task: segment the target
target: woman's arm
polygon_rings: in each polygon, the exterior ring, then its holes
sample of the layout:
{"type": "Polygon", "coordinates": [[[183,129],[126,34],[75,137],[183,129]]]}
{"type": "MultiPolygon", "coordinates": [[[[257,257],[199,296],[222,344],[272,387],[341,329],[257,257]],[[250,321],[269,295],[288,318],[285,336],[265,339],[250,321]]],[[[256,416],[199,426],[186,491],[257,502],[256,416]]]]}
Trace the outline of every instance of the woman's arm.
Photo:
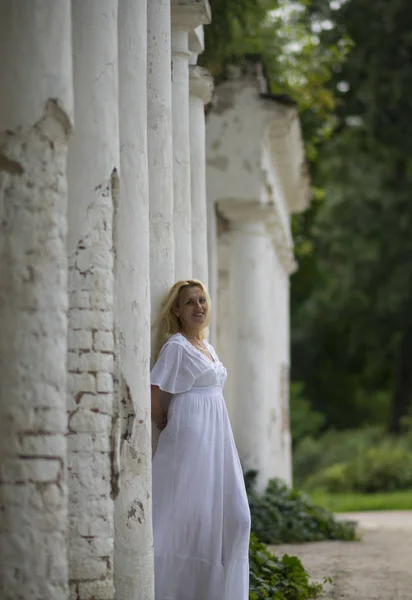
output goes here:
{"type": "Polygon", "coordinates": [[[153,385],[151,385],[151,412],[152,418],[156,424],[158,428],[162,430],[166,427],[167,423],[167,415],[160,403],[159,394],[160,396],[160,387],[153,385]]]}

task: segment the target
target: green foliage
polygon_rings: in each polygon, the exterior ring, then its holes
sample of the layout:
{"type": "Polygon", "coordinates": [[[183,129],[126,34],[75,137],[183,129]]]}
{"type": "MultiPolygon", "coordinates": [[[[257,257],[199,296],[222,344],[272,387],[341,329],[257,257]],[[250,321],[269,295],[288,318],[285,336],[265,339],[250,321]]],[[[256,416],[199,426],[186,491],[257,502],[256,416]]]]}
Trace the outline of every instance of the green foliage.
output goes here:
{"type": "Polygon", "coordinates": [[[409,129],[412,113],[412,107],[408,99],[411,91],[412,79],[412,63],[408,58],[412,52],[412,40],[410,24],[412,19],[412,6],[409,0],[351,0],[343,2],[340,10],[332,10],[330,1],[312,0],[310,9],[312,21],[332,20],[337,26],[323,32],[321,43],[328,45],[339,39],[344,31],[354,42],[353,49],[334,81],[347,81],[350,86],[348,91],[339,93],[341,108],[338,112],[340,118],[348,115],[361,115],[368,131],[375,141],[383,144],[397,153],[411,155],[412,143],[409,129]]]}
{"type": "Polygon", "coordinates": [[[372,421],[386,424],[391,432],[400,433],[402,418],[412,410],[412,381],[409,359],[412,353],[412,272],[410,268],[412,256],[412,205],[409,199],[412,181],[411,156],[411,139],[412,105],[407,101],[412,91],[411,62],[405,59],[412,54],[409,20],[412,16],[412,5],[406,0],[372,0],[346,1],[338,11],[327,0],[312,0],[309,12],[311,28],[329,23],[318,35],[321,46],[335,45],[345,35],[354,41],[351,51],[326,85],[336,99],[333,116],[336,120],[336,127],[330,139],[322,144],[311,165],[311,173],[317,192],[313,205],[307,214],[295,217],[293,227],[300,268],[292,282],[292,379],[304,382],[306,396],[313,408],[326,416],[326,425],[341,428],[355,427],[372,421]]]}
{"type": "MultiPolygon", "coordinates": [[[[317,209],[316,215],[307,230],[314,256],[301,262],[302,269],[308,268],[304,279],[297,275],[298,285],[293,286],[293,377],[305,382],[305,392],[313,407],[326,415],[328,423],[347,428],[372,420],[388,421],[397,386],[405,390],[405,406],[410,405],[411,384],[405,372],[412,342],[411,318],[409,308],[412,301],[412,273],[409,266],[412,255],[410,229],[412,225],[412,212],[409,196],[410,181],[403,171],[394,170],[393,159],[368,141],[364,132],[344,132],[328,146],[328,154],[321,152],[322,164],[318,166],[318,175],[323,181],[326,199],[317,209]],[[350,159],[356,155],[356,162],[350,159]]],[[[402,409],[397,417],[402,417],[406,409],[402,409]]]]}
{"type": "Polygon", "coordinates": [[[330,493],[357,492],[371,493],[397,490],[412,489],[412,432],[406,429],[402,436],[387,436],[382,427],[375,426],[355,430],[337,431],[330,430],[316,438],[309,436],[301,440],[296,446],[293,457],[295,479],[301,487],[307,490],[319,490],[330,493]]]}
{"type": "Polygon", "coordinates": [[[258,54],[273,51],[278,57],[280,48],[277,42],[278,35],[272,30],[267,28],[268,12],[278,8],[280,0],[211,0],[212,17],[212,23],[205,28],[205,51],[200,57],[200,62],[209,68],[214,76],[219,79],[224,73],[224,67],[228,61],[232,61],[251,54],[258,54]],[[269,49],[264,45],[269,44],[269,49]]]}
{"type": "Polygon", "coordinates": [[[322,585],[311,583],[308,574],[305,570],[299,558],[285,555],[280,559],[269,552],[264,544],[253,534],[251,536],[249,557],[250,561],[250,600],[303,600],[317,597],[322,589],[322,585]]]}
{"type": "Polygon", "coordinates": [[[325,417],[319,412],[313,410],[309,402],[305,397],[303,391],[303,384],[299,382],[292,382],[290,386],[290,421],[293,444],[294,447],[304,438],[318,434],[325,422],[325,417]]]}
{"type": "Polygon", "coordinates": [[[288,95],[295,100],[300,109],[303,121],[308,152],[314,156],[318,142],[330,136],[334,128],[336,120],[333,116],[335,105],[335,95],[327,85],[333,74],[333,70],[343,61],[351,46],[349,39],[345,35],[329,45],[320,45],[317,36],[309,29],[307,17],[308,9],[306,0],[297,0],[293,2],[286,0],[211,0],[213,18],[212,22],[205,30],[205,51],[199,58],[199,62],[210,70],[218,82],[225,77],[226,64],[238,64],[251,57],[258,58],[263,63],[271,92],[288,95]]]}
{"type": "Polygon", "coordinates": [[[314,489],[331,493],[339,493],[347,491],[353,491],[353,482],[348,473],[348,463],[338,463],[322,470],[308,478],[306,485],[308,490],[314,489]]]}
{"type": "Polygon", "coordinates": [[[328,540],[355,540],[355,526],[349,522],[337,521],[331,513],[318,506],[314,505],[308,496],[296,490],[290,489],[279,480],[271,480],[264,494],[259,494],[252,488],[256,472],[249,472],[245,478],[247,485],[249,501],[252,519],[252,530],[260,540],[268,544],[328,540]]]}
{"type": "Polygon", "coordinates": [[[233,46],[240,37],[247,37],[251,35],[255,27],[265,18],[267,10],[277,7],[277,0],[268,1],[264,0],[210,0],[212,15],[212,22],[205,29],[205,50],[200,60],[210,68],[214,75],[218,75],[221,67],[231,53],[233,46]]]}
{"type": "Polygon", "coordinates": [[[412,455],[410,449],[406,449],[386,439],[381,445],[371,448],[365,453],[346,463],[336,464],[322,470],[307,479],[307,489],[317,489],[332,493],[349,492],[362,492],[367,493],[386,492],[390,491],[412,489],[412,455]]]}
{"type": "Polygon", "coordinates": [[[412,506],[412,489],[395,492],[391,492],[368,494],[356,492],[347,493],[331,494],[317,490],[313,492],[309,492],[311,498],[314,503],[327,509],[334,512],[350,512],[396,510],[410,510],[412,506]]]}
{"type": "Polygon", "coordinates": [[[397,443],[390,440],[386,440],[378,446],[370,449],[366,454],[350,462],[347,466],[347,477],[353,484],[353,490],[368,493],[412,489],[412,454],[410,450],[402,447],[397,443]]]}
{"type": "Polygon", "coordinates": [[[293,471],[296,484],[300,487],[305,487],[305,483],[308,477],[320,471],[338,464],[346,463],[366,453],[368,449],[379,443],[384,433],[382,427],[376,426],[350,430],[338,431],[332,429],[317,437],[308,436],[300,440],[296,446],[293,455],[293,471]]]}

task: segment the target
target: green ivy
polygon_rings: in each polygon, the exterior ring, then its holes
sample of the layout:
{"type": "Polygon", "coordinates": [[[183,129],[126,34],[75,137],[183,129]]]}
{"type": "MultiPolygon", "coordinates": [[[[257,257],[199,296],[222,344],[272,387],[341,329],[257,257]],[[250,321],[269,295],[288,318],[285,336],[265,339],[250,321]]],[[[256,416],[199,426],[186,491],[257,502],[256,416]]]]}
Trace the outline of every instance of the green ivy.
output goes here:
{"type": "Polygon", "coordinates": [[[299,558],[284,555],[281,559],[269,553],[265,545],[252,533],[250,544],[250,587],[249,600],[256,600],[268,599],[273,600],[304,600],[317,597],[322,590],[322,585],[311,583],[308,574],[305,570],[299,558]]]}
{"type": "Polygon", "coordinates": [[[245,475],[252,520],[252,531],[263,543],[272,544],[329,540],[352,540],[356,539],[355,523],[348,521],[338,521],[332,513],[316,505],[304,493],[288,488],[282,481],[274,479],[270,481],[264,494],[257,493],[254,489],[254,483],[257,472],[250,471],[245,475]]]}

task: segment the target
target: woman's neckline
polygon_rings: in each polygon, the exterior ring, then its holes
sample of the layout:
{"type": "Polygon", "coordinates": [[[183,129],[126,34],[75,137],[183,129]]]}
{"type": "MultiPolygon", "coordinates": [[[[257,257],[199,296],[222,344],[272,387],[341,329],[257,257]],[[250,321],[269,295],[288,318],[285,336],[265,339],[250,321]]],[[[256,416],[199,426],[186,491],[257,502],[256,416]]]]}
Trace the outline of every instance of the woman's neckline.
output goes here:
{"type": "Polygon", "coordinates": [[[177,335],[178,335],[182,338],[197,352],[209,362],[207,363],[216,364],[217,362],[213,353],[210,349],[208,344],[209,353],[212,358],[210,358],[203,352],[199,349],[185,336],[180,332],[177,332],[176,336],[177,335]]]}

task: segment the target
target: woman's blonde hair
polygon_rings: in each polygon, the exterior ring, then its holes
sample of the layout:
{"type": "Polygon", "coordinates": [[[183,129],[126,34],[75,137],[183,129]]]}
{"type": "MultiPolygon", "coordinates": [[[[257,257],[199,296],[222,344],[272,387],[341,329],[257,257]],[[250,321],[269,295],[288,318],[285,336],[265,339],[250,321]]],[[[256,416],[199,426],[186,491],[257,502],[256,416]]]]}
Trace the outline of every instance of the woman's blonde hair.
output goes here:
{"type": "Polygon", "coordinates": [[[178,304],[181,290],[185,288],[196,287],[200,288],[205,296],[207,305],[207,312],[206,319],[202,327],[201,336],[205,337],[204,330],[208,327],[210,320],[211,302],[209,294],[206,288],[202,282],[196,279],[182,280],[177,282],[171,287],[163,301],[160,312],[153,325],[157,332],[153,356],[154,361],[156,361],[163,346],[170,336],[180,331],[180,321],[173,311],[178,304]]]}

